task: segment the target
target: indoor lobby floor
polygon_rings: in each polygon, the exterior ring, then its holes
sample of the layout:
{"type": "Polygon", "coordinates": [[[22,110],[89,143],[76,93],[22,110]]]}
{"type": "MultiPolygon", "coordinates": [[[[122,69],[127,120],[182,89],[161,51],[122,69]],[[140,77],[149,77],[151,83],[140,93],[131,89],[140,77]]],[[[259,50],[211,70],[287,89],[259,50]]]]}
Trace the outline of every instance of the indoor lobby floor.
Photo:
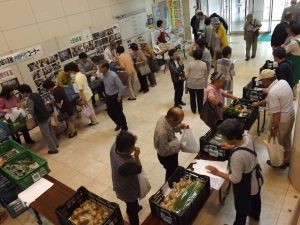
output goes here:
{"type": "MultiPolygon", "coordinates": [[[[47,155],[47,149],[41,140],[38,128],[31,131],[33,138],[39,142],[32,147],[33,151],[47,159],[51,170],[50,175],[67,185],[76,190],[79,186],[84,186],[89,190],[110,201],[119,203],[125,219],[127,220],[125,204],[117,199],[112,189],[111,174],[109,152],[117,134],[114,130],[115,126],[108,116],[103,105],[98,104],[96,111],[100,123],[92,127],[85,126],[87,121],[81,121],[81,126],[78,130],[78,136],[72,139],[61,136],[59,140],[59,154],[53,155],[47,155]]],[[[157,76],[157,86],[150,89],[149,93],[139,95],[136,101],[124,101],[124,111],[128,121],[129,130],[138,136],[137,146],[141,148],[141,162],[151,182],[152,189],[146,198],[141,201],[143,208],[140,214],[141,223],[150,213],[148,199],[153,194],[163,185],[165,171],[158,161],[153,144],[153,134],[157,120],[166,113],[169,108],[173,106],[173,87],[168,70],[165,75],[162,71],[157,76]]],[[[256,147],[263,170],[265,181],[262,191],[262,211],[260,224],[251,221],[247,224],[276,225],[287,225],[293,209],[300,194],[290,185],[288,177],[288,170],[276,170],[267,166],[266,161],[268,157],[267,150],[261,139],[266,137],[265,133],[258,139],[256,132],[256,124],[254,124],[251,132],[255,138],[256,147]]],[[[244,58],[245,44],[241,36],[232,36],[230,40],[230,45],[233,49],[232,59],[236,61],[235,65],[236,73],[234,80],[234,95],[242,97],[242,89],[253,77],[258,75],[259,68],[263,65],[266,59],[272,59],[270,43],[266,42],[259,42],[257,56],[254,60],[245,62],[244,58]]],[[[232,192],[227,198],[224,206],[220,205],[215,192],[207,202],[194,224],[201,225],[214,225],[233,224],[235,213],[232,192]]],[[[184,123],[189,124],[197,140],[209,130],[200,119],[198,115],[192,114],[189,105],[189,96],[185,94],[184,101],[188,104],[183,109],[185,113],[184,123]]],[[[3,225],[31,225],[36,224],[36,219],[31,209],[15,219],[9,218],[3,225]]],[[[195,154],[180,153],[180,165],[185,167],[194,160],[195,154]]],[[[51,224],[44,219],[46,225],[51,224]]]]}

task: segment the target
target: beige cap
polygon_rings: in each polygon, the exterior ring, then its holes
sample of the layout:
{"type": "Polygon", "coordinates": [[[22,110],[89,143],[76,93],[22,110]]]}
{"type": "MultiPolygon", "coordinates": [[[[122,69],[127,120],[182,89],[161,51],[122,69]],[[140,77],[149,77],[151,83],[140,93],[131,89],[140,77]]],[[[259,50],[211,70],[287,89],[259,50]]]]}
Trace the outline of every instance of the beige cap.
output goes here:
{"type": "Polygon", "coordinates": [[[263,70],[262,70],[259,76],[258,80],[267,79],[272,78],[276,76],[275,71],[270,69],[265,69],[263,70]]]}

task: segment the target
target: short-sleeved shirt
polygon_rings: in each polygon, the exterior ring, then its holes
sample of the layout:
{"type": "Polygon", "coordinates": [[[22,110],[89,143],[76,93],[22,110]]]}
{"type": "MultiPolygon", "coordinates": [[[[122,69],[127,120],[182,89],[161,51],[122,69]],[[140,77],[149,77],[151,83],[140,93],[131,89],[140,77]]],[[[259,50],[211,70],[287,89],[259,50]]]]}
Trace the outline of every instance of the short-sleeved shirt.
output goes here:
{"type": "Polygon", "coordinates": [[[291,88],[288,83],[284,80],[275,80],[269,87],[269,91],[267,97],[267,107],[271,115],[280,112],[281,114],[281,122],[285,122],[289,120],[295,114],[293,102],[293,93],[291,88]]]}
{"type": "MultiPolygon", "coordinates": [[[[253,171],[251,175],[251,195],[256,195],[258,192],[259,188],[258,181],[256,177],[256,172],[254,169],[258,163],[255,155],[249,152],[242,150],[238,150],[232,154],[230,163],[231,173],[229,174],[229,178],[232,183],[236,184],[240,182],[242,178],[242,175],[245,174],[249,173],[253,171]]],[[[246,135],[244,136],[245,140],[245,143],[241,146],[239,147],[249,148],[247,149],[255,151],[254,143],[250,135],[246,135]]]]}
{"type": "Polygon", "coordinates": [[[81,72],[77,72],[75,76],[75,83],[76,87],[78,90],[78,91],[82,90],[85,98],[85,101],[89,101],[93,95],[93,94],[88,84],[87,77],[83,74],[81,72]]]}
{"type": "Polygon", "coordinates": [[[276,70],[276,75],[278,80],[286,80],[289,84],[291,88],[293,87],[292,80],[293,66],[292,62],[286,59],[285,60],[279,63],[278,64],[278,68],[276,70]]]}
{"type": "Polygon", "coordinates": [[[230,61],[232,60],[225,58],[221,58],[223,59],[218,59],[217,62],[217,67],[216,71],[220,73],[225,75],[226,76],[226,80],[232,80],[234,75],[235,75],[234,66],[234,64],[230,61]]]}
{"type": "Polygon", "coordinates": [[[207,80],[207,68],[206,63],[200,60],[193,60],[186,64],[185,68],[187,76],[187,87],[191,89],[205,89],[207,80]]]}
{"type": "Polygon", "coordinates": [[[220,89],[219,90],[215,88],[212,84],[209,84],[207,88],[205,89],[204,96],[204,101],[205,101],[210,97],[214,97],[218,102],[223,103],[223,98],[222,94],[224,93],[224,90],[220,89]]]}
{"type": "Polygon", "coordinates": [[[250,32],[252,32],[252,29],[255,27],[260,27],[262,25],[260,21],[258,19],[254,19],[252,23],[251,23],[247,21],[246,22],[244,26],[244,30],[250,32]]]}

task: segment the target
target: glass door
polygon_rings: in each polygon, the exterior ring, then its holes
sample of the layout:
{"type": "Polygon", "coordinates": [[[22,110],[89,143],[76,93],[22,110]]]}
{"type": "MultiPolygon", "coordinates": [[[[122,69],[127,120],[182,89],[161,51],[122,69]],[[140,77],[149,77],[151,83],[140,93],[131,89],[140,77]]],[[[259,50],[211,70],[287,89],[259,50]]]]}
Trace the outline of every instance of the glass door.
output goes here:
{"type": "Polygon", "coordinates": [[[252,0],[249,8],[251,9],[249,11],[255,16],[253,17],[261,21],[262,25],[261,29],[260,30],[261,33],[267,33],[271,32],[272,24],[272,16],[273,0],[252,0]]]}
{"type": "Polygon", "coordinates": [[[229,9],[230,18],[229,16],[230,22],[230,33],[240,33],[244,32],[244,26],[249,5],[248,4],[248,0],[230,0],[229,2],[230,10],[229,9]]]}

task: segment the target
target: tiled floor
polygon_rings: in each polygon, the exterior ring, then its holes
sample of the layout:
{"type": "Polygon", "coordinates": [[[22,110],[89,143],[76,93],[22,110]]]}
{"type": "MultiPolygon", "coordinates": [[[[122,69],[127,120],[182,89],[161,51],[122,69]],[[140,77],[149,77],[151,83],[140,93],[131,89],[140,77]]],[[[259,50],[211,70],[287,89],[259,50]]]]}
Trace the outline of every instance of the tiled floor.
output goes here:
{"type": "MultiPolygon", "coordinates": [[[[51,170],[50,175],[76,190],[81,185],[86,187],[93,192],[109,200],[120,203],[122,213],[126,214],[124,204],[117,199],[112,189],[109,155],[110,148],[115,138],[114,125],[104,110],[104,106],[99,106],[96,111],[100,124],[93,127],[85,127],[86,121],[77,121],[80,126],[78,136],[72,140],[61,136],[60,143],[60,153],[56,155],[48,155],[44,144],[40,141],[31,149],[47,159],[51,170]]],[[[150,89],[150,93],[139,95],[137,101],[124,102],[124,111],[127,117],[130,131],[138,136],[138,145],[141,149],[141,158],[143,166],[151,181],[152,189],[149,196],[162,186],[164,178],[164,170],[157,160],[156,153],[153,147],[153,133],[156,122],[160,116],[165,114],[168,108],[172,106],[173,89],[169,73],[161,73],[157,75],[158,86],[150,89]]],[[[290,184],[287,175],[289,170],[278,171],[268,167],[265,162],[268,157],[266,149],[261,138],[255,138],[256,145],[266,182],[262,191],[262,216],[261,225],[286,225],[297,199],[300,195],[290,184]]],[[[244,62],[244,42],[241,37],[235,36],[230,39],[230,44],[233,49],[233,59],[236,59],[236,75],[234,82],[234,94],[242,97],[242,88],[253,76],[257,76],[259,67],[263,64],[266,59],[271,59],[271,50],[268,43],[258,43],[257,58],[248,62],[244,62]]],[[[201,225],[209,225],[232,224],[235,214],[232,194],[230,194],[223,207],[219,203],[215,192],[210,198],[194,224],[201,225]]],[[[190,125],[197,139],[209,130],[197,116],[191,113],[188,105],[184,108],[185,116],[185,122],[190,125]]],[[[35,224],[35,218],[30,210],[16,219],[9,219],[3,224],[8,225],[30,225],[35,224]]],[[[195,154],[180,153],[180,165],[187,166],[194,158],[195,154]]],[[[143,208],[140,216],[142,222],[150,212],[147,198],[141,201],[143,208]]],[[[39,129],[31,131],[35,140],[40,140],[39,129]]],[[[254,125],[252,133],[255,137],[256,124],[254,125]]],[[[184,95],[185,102],[189,102],[188,95],[184,95]]],[[[52,224],[46,221],[45,224],[52,224]]],[[[252,222],[248,224],[256,224],[252,222]]]]}

